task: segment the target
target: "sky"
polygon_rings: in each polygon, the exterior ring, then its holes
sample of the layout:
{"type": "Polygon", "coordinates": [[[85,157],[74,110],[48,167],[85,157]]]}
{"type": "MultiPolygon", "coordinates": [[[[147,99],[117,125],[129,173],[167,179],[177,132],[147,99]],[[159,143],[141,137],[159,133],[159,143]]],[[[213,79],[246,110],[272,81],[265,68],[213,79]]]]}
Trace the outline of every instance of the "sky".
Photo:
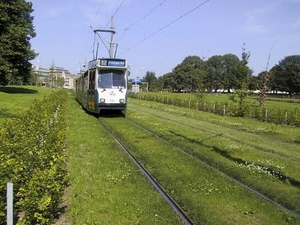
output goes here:
{"type": "Polygon", "coordinates": [[[93,29],[101,29],[110,30],[112,17],[115,34],[113,38],[117,58],[126,59],[131,68],[131,78],[144,77],[147,71],[152,71],[158,77],[170,72],[188,56],[200,56],[204,61],[215,55],[235,54],[241,59],[243,44],[250,56],[248,65],[255,75],[274,66],[287,56],[294,55],[300,55],[300,0],[161,0],[33,0],[26,0],[32,2],[34,11],[31,13],[34,18],[33,23],[37,35],[30,40],[32,49],[39,55],[30,63],[48,68],[53,64],[68,70],[73,74],[77,74],[83,66],[95,57],[99,43],[97,57],[109,57],[109,45],[111,34],[106,32],[101,32],[94,35],[93,29]]]}

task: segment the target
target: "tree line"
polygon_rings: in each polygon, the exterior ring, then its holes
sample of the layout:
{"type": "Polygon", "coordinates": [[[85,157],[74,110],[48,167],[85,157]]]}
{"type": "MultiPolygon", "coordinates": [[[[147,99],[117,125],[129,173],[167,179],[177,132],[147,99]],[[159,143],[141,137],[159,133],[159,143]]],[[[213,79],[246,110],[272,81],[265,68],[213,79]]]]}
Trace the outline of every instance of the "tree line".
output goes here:
{"type": "Polygon", "coordinates": [[[290,95],[297,93],[300,93],[300,55],[292,55],[286,57],[268,71],[262,71],[256,76],[253,75],[253,71],[247,66],[250,55],[250,53],[245,51],[244,46],[241,61],[235,54],[216,55],[211,57],[205,61],[197,56],[188,56],[170,72],[157,78],[154,71],[147,71],[143,81],[148,82],[149,90],[152,91],[160,91],[164,90],[176,92],[194,92],[198,91],[205,92],[215,92],[219,91],[230,92],[237,90],[246,89],[251,91],[258,90],[268,92],[268,91],[279,92],[286,92],[290,95]]]}

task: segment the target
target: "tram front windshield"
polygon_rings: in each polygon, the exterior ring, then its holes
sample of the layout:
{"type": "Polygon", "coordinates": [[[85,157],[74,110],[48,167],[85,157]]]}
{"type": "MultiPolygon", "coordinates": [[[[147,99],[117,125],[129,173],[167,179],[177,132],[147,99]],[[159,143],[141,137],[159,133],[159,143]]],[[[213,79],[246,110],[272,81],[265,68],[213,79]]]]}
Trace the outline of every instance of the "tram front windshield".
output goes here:
{"type": "Polygon", "coordinates": [[[98,87],[101,88],[125,88],[125,76],[123,71],[101,71],[100,69],[99,73],[98,82],[98,87]]]}

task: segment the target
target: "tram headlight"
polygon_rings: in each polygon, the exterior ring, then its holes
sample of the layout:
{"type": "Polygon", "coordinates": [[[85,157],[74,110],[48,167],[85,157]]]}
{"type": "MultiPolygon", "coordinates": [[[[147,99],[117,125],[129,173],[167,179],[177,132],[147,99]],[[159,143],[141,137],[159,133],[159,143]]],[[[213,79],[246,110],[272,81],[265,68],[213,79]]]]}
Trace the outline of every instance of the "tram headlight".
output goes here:
{"type": "Polygon", "coordinates": [[[100,103],[105,103],[105,99],[104,98],[100,98],[100,103]]]}
{"type": "Polygon", "coordinates": [[[124,103],[125,102],[124,99],[119,99],[120,104],[121,103],[124,103]]]}

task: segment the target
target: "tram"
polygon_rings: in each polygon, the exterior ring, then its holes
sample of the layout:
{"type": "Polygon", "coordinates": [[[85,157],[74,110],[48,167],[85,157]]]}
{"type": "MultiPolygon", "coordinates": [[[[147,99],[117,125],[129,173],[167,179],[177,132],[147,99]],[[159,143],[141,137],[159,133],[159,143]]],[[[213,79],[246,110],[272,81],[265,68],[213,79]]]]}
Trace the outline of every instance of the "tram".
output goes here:
{"type": "Polygon", "coordinates": [[[76,80],[76,98],[79,103],[88,111],[96,114],[100,114],[101,110],[118,110],[122,111],[125,117],[127,102],[127,87],[128,77],[130,73],[129,68],[125,59],[111,58],[100,58],[90,61],[88,64],[88,70],[78,78],[76,80]]]}

